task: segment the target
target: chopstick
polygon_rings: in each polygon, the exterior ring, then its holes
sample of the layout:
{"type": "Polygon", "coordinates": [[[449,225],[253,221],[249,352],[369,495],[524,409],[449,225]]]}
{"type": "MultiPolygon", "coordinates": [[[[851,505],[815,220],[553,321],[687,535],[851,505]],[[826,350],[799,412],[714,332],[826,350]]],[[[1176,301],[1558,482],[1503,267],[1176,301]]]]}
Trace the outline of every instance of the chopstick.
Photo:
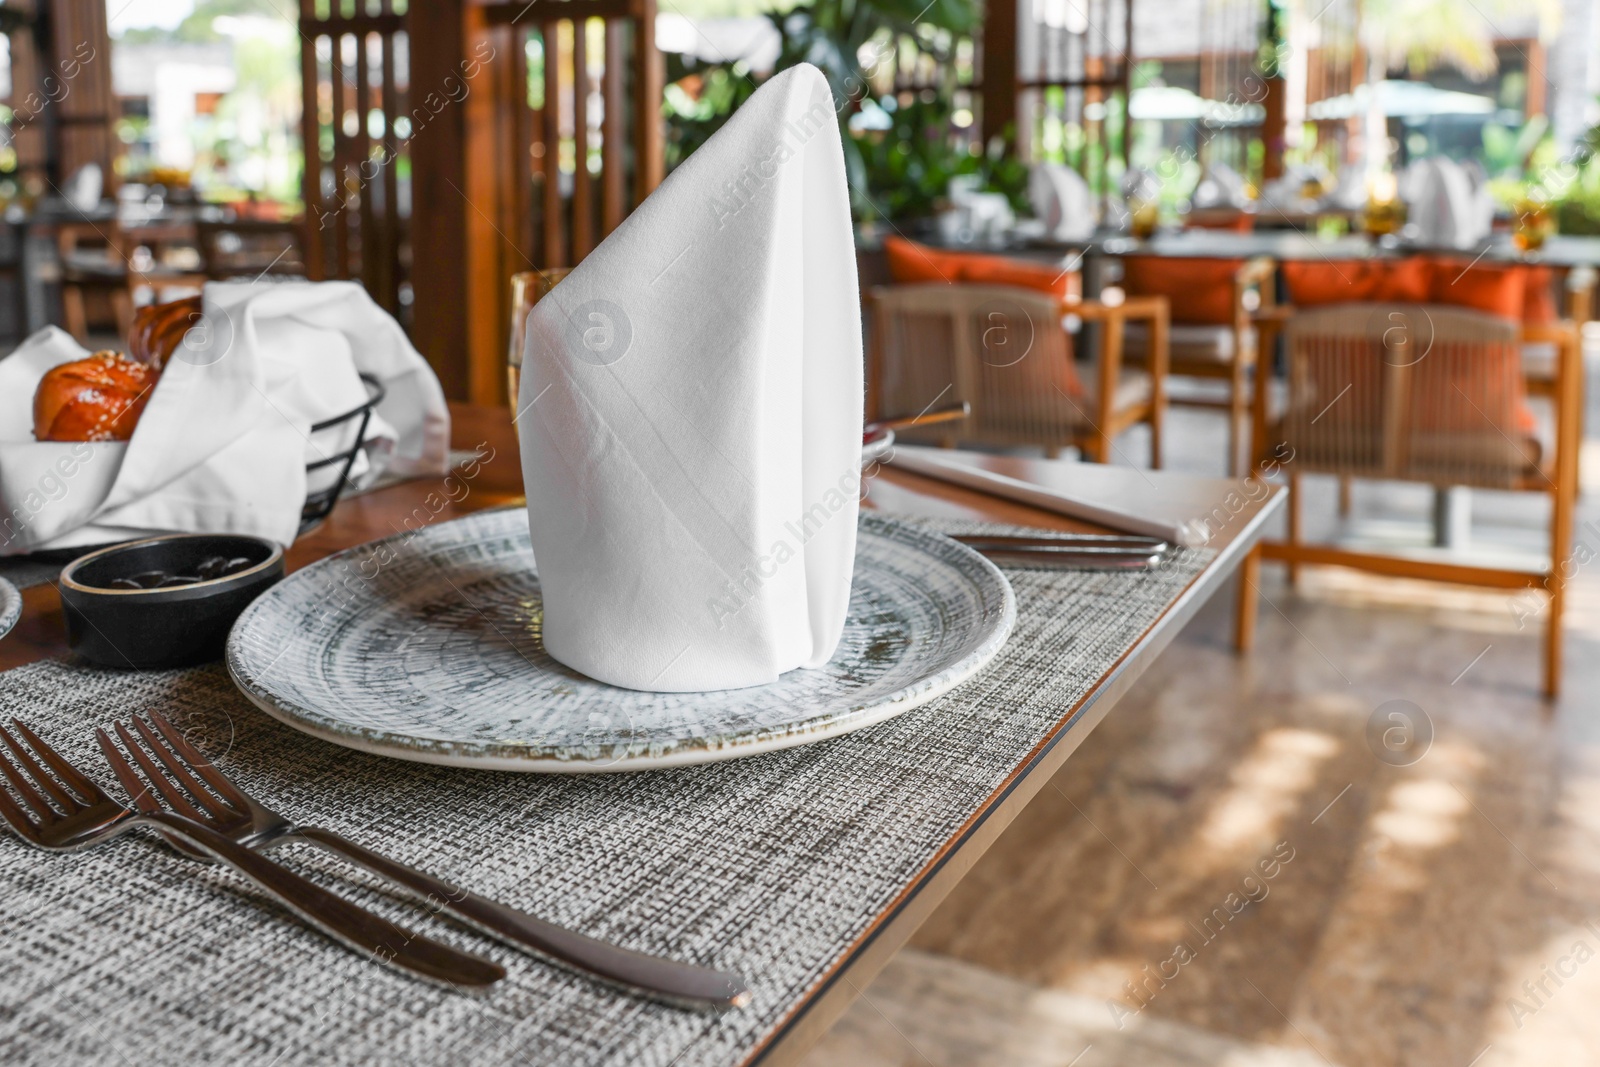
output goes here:
{"type": "Polygon", "coordinates": [[[864,438],[869,438],[886,430],[896,430],[924,426],[963,419],[970,415],[971,407],[969,402],[963,401],[959,403],[913,415],[876,420],[866,423],[863,429],[864,438]]]}

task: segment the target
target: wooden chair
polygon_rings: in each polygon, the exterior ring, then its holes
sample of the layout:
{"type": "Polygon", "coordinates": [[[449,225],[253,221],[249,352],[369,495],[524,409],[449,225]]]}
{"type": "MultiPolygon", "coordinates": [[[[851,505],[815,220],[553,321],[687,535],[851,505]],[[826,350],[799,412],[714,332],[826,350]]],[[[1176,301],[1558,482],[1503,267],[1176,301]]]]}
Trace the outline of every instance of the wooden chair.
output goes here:
{"type": "Polygon", "coordinates": [[[877,414],[914,413],[930,406],[969,402],[972,412],[968,419],[902,435],[907,440],[931,440],[944,445],[1039,446],[1053,456],[1065,445],[1077,446],[1091,461],[1107,462],[1114,438],[1138,422],[1151,425],[1152,466],[1160,468],[1162,422],[1165,406],[1167,304],[1162,298],[1129,299],[1119,304],[1063,300],[1035,290],[1005,286],[929,283],[875,288],[869,296],[872,323],[868,407],[877,414]],[[1062,322],[1067,315],[1101,327],[1093,372],[1080,379],[1071,336],[1062,322]],[[1124,368],[1122,358],[1125,329],[1133,320],[1148,324],[1154,348],[1147,370],[1124,368]]]}
{"type": "Polygon", "coordinates": [[[200,290],[207,277],[185,266],[173,266],[154,256],[114,220],[94,223],[66,223],[57,228],[57,248],[61,269],[61,296],[64,329],[82,343],[88,343],[90,296],[110,304],[118,337],[126,337],[131,329],[135,305],[140,297],[147,297],[147,303],[166,303],[175,291],[183,296],[200,290]]]}
{"type": "Polygon", "coordinates": [[[130,249],[120,228],[113,223],[65,223],[56,228],[57,255],[59,259],[63,328],[81,343],[88,344],[91,302],[110,306],[117,334],[125,338],[132,326],[133,298],[129,283],[129,265],[130,249]]]}
{"type": "MultiPolygon", "coordinates": [[[[1282,420],[1269,430],[1258,456],[1283,444],[1293,451],[1279,457],[1289,481],[1287,541],[1263,543],[1261,557],[1287,562],[1292,572],[1301,564],[1332,564],[1383,574],[1513,590],[1532,589],[1548,593],[1543,691],[1552,698],[1560,689],[1564,589],[1576,500],[1583,375],[1576,328],[1569,322],[1545,328],[1540,334],[1556,347],[1556,371],[1549,395],[1555,403],[1552,447],[1541,447],[1527,422],[1521,354],[1523,327],[1513,320],[1448,306],[1350,303],[1291,313],[1283,324],[1288,359],[1289,401],[1282,420]],[[1548,494],[1552,503],[1548,570],[1531,571],[1401,557],[1302,542],[1301,481],[1307,473],[1457,486],[1523,490],[1548,494]]],[[[1245,569],[1238,638],[1241,649],[1249,648],[1254,612],[1256,558],[1245,569]]],[[[1269,321],[1264,344],[1277,327],[1269,321]]]]}
{"type": "Polygon", "coordinates": [[[256,219],[202,219],[197,223],[198,241],[203,274],[210,280],[251,279],[263,277],[306,277],[306,264],[304,252],[303,219],[276,220],[256,219]]]}
{"type": "MultiPolygon", "coordinates": [[[[1523,365],[1529,393],[1534,396],[1551,397],[1555,394],[1558,373],[1558,347],[1551,337],[1549,324],[1530,323],[1523,326],[1523,365]]],[[[1557,325],[1556,334],[1564,333],[1569,324],[1579,328],[1592,318],[1596,273],[1593,267],[1580,267],[1566,272],[1560,283],[1562,299],[1559,304],[1563,321],[1557,325]]]]}
{"type": "MultiPolygon", "coordinates": [[[[1238,475],[1241,450],[1248,446],[1251,379],[1257,364],[1259,347],[1254,318],[1274,306],[1276,265],[1270,258],[1258,257],[1245,262],[1234,271],[1232,279],[1232,320],[1226,323],[1187,322],[1174,318],[1169,333],[1169,373],[1173,376],[1225,381],[1229,387],[1226,399],[1176,397],[1168,401],[1174,404],[1225,409],[1228,419],[1227,474],[1238,475]]],[[[1127,362],[1142,365],[1149,350],[1149,330],[1141,323],[1130,323],[1127,335],[1127,362]]]]}

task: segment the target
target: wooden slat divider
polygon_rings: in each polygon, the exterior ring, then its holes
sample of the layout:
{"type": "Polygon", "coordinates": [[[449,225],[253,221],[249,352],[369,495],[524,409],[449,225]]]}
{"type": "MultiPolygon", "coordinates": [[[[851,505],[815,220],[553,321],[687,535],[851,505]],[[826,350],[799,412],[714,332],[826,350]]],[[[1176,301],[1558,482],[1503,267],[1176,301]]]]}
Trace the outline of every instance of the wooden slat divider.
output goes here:
{"type": "Polygon", "coordinates": [[[654,46],[655,0],[571,0],[529,8],[525,0],[413,0],[398,14],[396,0],[300,0],[308,261],[313,277],[360,278],[378,302],[406,324],[452,394],[493,402],[504,378],[501,304],[505,279],[519,269],[574,266],[661,182],[664,172],[662,105],[664,62],[654,46]],[[414,303],[406,298],[414,240],[431,269],[455,280],[423,287],[414,303]],[[542,82],[541,106],[530,105],[530,76],[542,82]],[[538,71],[528,51],[536,39],[544,62],[538,71]],[[420,218],[414,235],[408,221],[414,206],[420,218]],[[465,97],[451,78],[467,81],[465,97]],[[432,311],[419,310],[434,295],[432,311]]]}
{"type": "Polygon", "coordinates": [[[562,222],[563,205],[560,188],[561,114],[561,36],[558,22],[552,21],[541,24],[544,46],[544,150],[543,162],[545,235],[543,267],[569,266],[563,239],[565,228],[562,222]]]}
{"type": "MultiPolygon", "coordinates": [[[[402,241],[398,181],[398,156],[401,150],[395,131],[395,121],[400,111],[400,98],[397,85],[396,42],[394,34],[380,37],[382,50],[381,79],[381,103],[384,126],[383,139],[384,157],[382,169],[383,207],[385,225],[381,229],[381,247],[375,251],[381,258],[378,287],[373,294],[378,303],[392,314],[399,314],[399,285],[402,279],[401,248],[402,241]]],[[[384,9],[387,13],[392,7],[392,0],[385,0],[384,9]]]]}
{"type": "Polygon", "coordinates": [[[356,189],[359,231],[358,239],[362,282],[370,293],[377,285],[378,257],[374,254],[378,244],[371,192],[368,177],[372,172],[371,140],[368,119],[371,107],[369,36],[364,33],[354,37],[356,56],[355,104],[357,117],[357,130],[352,143],[352,155],[355,166],[352,180],[356,189]]]}
{"type": "Polygon", "coordinates": [[[336,213],[334,217],[335,243],[335,277],[350,278],[350,248],[351,238],[347,192],[347,171],[346,166],[348,151],[343,130],[343,120],[346,98],[346,87],[343,57],[343,36],[328,37],[330,44],[330,62],[331,126],[333,138],[333,171],[334,181],[332,204],[336,213]]]}
{"type": "Polygon", "coordinates": [[[625,44],[626,22],[620,19],[608,19],[605,23],[605,50],[603,84],[602,185],[602,237],[608,234],[620,224],[625,212],[626,178],[625,114],[626,110],[625,81],[626,57],[625,44]]]}
{"type": "Polygon", "coordinates": [[[512,93],[510,150],[507,154],[512,162],[509,196],[514,224],[508,232],[531,254],[540,247],[536,227],[536,213],[532,210],[533,174],[534,112],[527,103],[529,70],[527,61],[528,31],[520,26],[512,26],[509,31],[510,45],[511,89],[512,93]]]}
{"type": "Polygon", "coordinates": [[[663,181],[665,164],[663,122],[661,114],[665,64],[655,44],[655,0],[634,0],[635,9],[632,24],[634,32],[634,110],[637,127],[636,138],[635,202],[641,202],[663,181]]]}
{"type": "MultiPolygon", "coordinates": [[[[320,75],[317,57],[316,38],[303,35],[301,48],[302,116],[300,127],[304,165],[303,169],[302,196],[306,206],[305,233],[306,246],[304,251],[308,276],[314,280],[321,280],[327,276],[325,231],[324,224],[326,206],[321,192],[322,164],[320,153],[320,75]]],[[[315,0],[301,0],[301,26],[314,17],[315,0]]]]}
{"type": "Polygon", "coordinates": [[[572,82],[574,161],[572,205],[572,263],[578,263],[593,248],[593,185],[588,165],[589,128],[588,107],[591,89],[587,48],[587,20],[580,19],[571,21],[573,36],[573,77],[572,82]]]}

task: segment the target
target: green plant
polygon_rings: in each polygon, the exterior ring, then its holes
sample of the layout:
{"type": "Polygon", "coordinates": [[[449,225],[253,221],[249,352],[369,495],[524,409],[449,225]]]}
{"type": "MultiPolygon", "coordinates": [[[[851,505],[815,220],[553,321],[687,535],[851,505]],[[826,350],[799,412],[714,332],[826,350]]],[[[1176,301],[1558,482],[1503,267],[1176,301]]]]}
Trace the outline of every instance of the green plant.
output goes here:
{"type": "Polygon", "coordinates": [[[676,167],[722,126],[736,109],[753,94],[755,85],[742,65],[708,64],[685,60],[680,54],[667,53],[668,82],[665,93],[665,111],[667,119],[666,164],[669,170],[676,167]]]}
{"type": "MultiPolygon", "coordinates": [[[[1027,181],[1019,165],[981,153],[974,156],[954,118],[954,78],[929,101],[925,92],[902,107],[892,98],[873,96],[873,70],[905,38],[947,70],[952,70],[957,39],[970,34],[980,22],[979,0],[814,0],[791,10],[766,14],[780,34],[781,48],[773,69],[780,71],[804,62],[814,64],[826,78],[838,113],[854,209],[859,217],[903,217],[930,212],[952,174],[982,174],[986,185],[1020,198],[1027,181]],[[866,108],[890,115],[889,130],[851,131],[850,119],[866,108]],[[902,131],[917,130],[916,140],[902,148],[896,141],[902,131]]],[[[669,56],[666,114],[668,125],[668,166],[675,166],[707,140],[754,91],[754,82],[741,64],[696,64],[669,56]]]]}
{"type": "Polygon", "coordinates": [[[984,189],[1005,194],[1015,210],[1026,210],[1027,169],[1010,150],[1010,137],[996,139],[987,152],[976,149],[963,129],[955,125],[950,101],[936,95],[930,100],[917,99],[902,107],[891,97],[867,103],[868,110],[888,115],[888,128],[864,130],[846,138],[847,153],[853,151],[860,162],[865,193],[857,192],[858,215],[864,219],[906,219],[930,216],[942,205],[952,177],[978,175],[984,189]]]}

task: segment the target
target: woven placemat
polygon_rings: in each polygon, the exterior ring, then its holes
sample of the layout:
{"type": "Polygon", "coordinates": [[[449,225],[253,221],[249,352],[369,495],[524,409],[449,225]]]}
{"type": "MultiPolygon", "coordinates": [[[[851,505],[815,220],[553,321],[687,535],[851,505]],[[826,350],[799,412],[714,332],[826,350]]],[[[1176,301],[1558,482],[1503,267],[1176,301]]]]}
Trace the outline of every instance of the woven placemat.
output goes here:
{"type": "Polygon", "coordinates": [[[75,854],[47,854],[0,835],[0,1059],[7,1063],[111,1063],[321,1064],[350,1062],[687,1065],[740,1063],[1085,693],[1190,583],[1212,553],[1188,550],[1148,574],[1009,570],[1020,608],[1016,630],[992,668],[950,695],[889,722],[832,741],[716,765],[635,774],[558,777],[489,773],[412,764],[356,753],[294,732],[245,703],[219,667],[134,675],[46,661],[0,674],[0,714],[25,718],[72,760],[111,783],[90,728],[144,709],[159,709],[252,793],[303,822],[328,826],[400,859],[558,923],[638,949],[743,973],[755,991],[751,1006],[719,1015],[674,1009],[625,995],[433,920],[420,907],[374,890],[372,879],[300,845],[276,855],[413,928],[492,955],[511,972],[490,994],[471,996],[402,977],[349,952],[265,904],[232,872],[182,860],[142,832],[75,854]]]}

